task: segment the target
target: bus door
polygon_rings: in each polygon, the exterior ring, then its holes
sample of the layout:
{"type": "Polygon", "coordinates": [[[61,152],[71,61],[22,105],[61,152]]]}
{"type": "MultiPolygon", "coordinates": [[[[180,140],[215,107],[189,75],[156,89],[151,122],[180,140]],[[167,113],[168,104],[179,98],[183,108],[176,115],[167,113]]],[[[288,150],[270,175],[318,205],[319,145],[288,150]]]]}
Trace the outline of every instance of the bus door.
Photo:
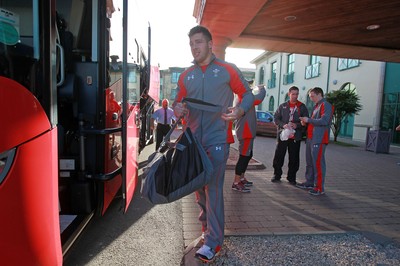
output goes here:
{"type": "MultiPolygon", "coordinates": [[[[148,74],[147,51],[143,48],[147,46],[147,22],[141,18],[136,1],[116,0],[112,1],[107,1],[107,16],[110,20],[110,32],[109,51],[110,63],[109,68],[111,89],[117,96],[121,109],[121,114],[122,131],[121,140],[122,162],[122,195],[124,199],[124,211],[126,212],[136,190],[138,179],[139,129],[141,131],[140,116],[140,97],[142,93],[148,85],[148,74]]],[[[108,146],[112,147],[111,142],[108,146]]],[[[114,141],[111,137],[110,141],[114,141]]]]}

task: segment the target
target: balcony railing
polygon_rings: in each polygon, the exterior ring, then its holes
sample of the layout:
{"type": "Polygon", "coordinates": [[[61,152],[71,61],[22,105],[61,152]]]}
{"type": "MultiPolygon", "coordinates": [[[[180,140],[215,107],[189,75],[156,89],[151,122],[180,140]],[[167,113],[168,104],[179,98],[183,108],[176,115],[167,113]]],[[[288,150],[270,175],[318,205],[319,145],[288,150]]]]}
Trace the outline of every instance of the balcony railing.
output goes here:
{"type": "Polygon", "coordinates": [[[352,59],[340,58],[338,60],[338,70],[340,71],[352,68],[357,67],[360,65],[360,60],[356,59],[352,59]]]}
{"type": "Polygon", "coordinates": [[[294,72],[290,72],[288,73],[283,75],[283,84],[286,85],[286,84],[290,84],[294,83],[294,72]]]}
{"type": "Polygon", "coordinates": [[[268,84],[267,85],[268,89],[275,88],[276,86],[276,79],[277,78],[268,80],[268,84]]]}

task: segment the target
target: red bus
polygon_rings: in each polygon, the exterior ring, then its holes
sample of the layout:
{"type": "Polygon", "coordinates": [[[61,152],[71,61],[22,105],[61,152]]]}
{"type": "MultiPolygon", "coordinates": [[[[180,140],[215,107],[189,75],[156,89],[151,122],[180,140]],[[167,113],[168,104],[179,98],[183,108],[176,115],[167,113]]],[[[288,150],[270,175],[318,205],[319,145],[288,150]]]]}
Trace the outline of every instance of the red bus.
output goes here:
{"type": "Polygon", "coordinates": [[[124,212],[128,208],[137,184],[138,172],[138,152],[152,139],[149,124],[153,103],[158,100],[159,86],[159,68],[150,66],[150,29],[147,21],[141,19],[134,0],[72,0],[68,1],[44,0],[19,0],[15,1],[1,1],[0,8],[0,240],[0,260],[2,265],[61,265],[65,254],[76,237],[93,216],[104,214],[115,195],[122,195],[124,212]]]}

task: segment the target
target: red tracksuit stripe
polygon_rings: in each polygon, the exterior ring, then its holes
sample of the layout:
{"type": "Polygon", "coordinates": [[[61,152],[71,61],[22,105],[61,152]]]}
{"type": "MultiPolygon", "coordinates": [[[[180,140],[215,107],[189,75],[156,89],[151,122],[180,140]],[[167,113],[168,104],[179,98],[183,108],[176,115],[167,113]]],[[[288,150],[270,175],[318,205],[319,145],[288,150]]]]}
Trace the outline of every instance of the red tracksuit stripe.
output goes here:
{"type": "Polygon", "coordinates": [[[188,69],[188,70],[183,72],[180,77],[178,83],[179,90],[175,100],[177,102],[181,102],[184,97],[186,97],[187,93],[187,90],[185,86],[184,82],[183,82],[187,75],[191,70],[194,66],[193,66],[188,69]]]}
{"type": "Polygon", "coordinates": [[[247,151],[248,150],[250,145],[251,139],[248,138],[243,140],[244,141],[243,144],[243,148],[240,152],[241,155],[246,155],[247,151]]]}
{"type": "Polygon", "coordinates": [[[316,162],[317,178],[316,187],[318,191],[322,191],[322,177],[323,179],[322,172],[321,161],[322,157],[323,147],[322,143],[319,147],[318,154],[316,162]]]}

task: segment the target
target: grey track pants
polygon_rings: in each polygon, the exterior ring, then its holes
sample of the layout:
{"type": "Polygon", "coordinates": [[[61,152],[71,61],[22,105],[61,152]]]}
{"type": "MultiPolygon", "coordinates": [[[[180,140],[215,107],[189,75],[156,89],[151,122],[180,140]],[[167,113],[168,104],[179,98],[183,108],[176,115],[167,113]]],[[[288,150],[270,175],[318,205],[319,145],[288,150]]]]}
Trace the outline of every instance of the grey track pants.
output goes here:
{"type": "Polygon", "coordinates": [[[224,239],[224,204],[223,191],[225,172],[226,165],[229,154],[229,144],[221,144],[204,147],[214,167],[213,175],[209,184],[196,192],[196,201],[201,209],[199,219],[202,224],[202,228],[205,234],[205,244],[215,250],[218,246],[222,246],[224,239]]]}

